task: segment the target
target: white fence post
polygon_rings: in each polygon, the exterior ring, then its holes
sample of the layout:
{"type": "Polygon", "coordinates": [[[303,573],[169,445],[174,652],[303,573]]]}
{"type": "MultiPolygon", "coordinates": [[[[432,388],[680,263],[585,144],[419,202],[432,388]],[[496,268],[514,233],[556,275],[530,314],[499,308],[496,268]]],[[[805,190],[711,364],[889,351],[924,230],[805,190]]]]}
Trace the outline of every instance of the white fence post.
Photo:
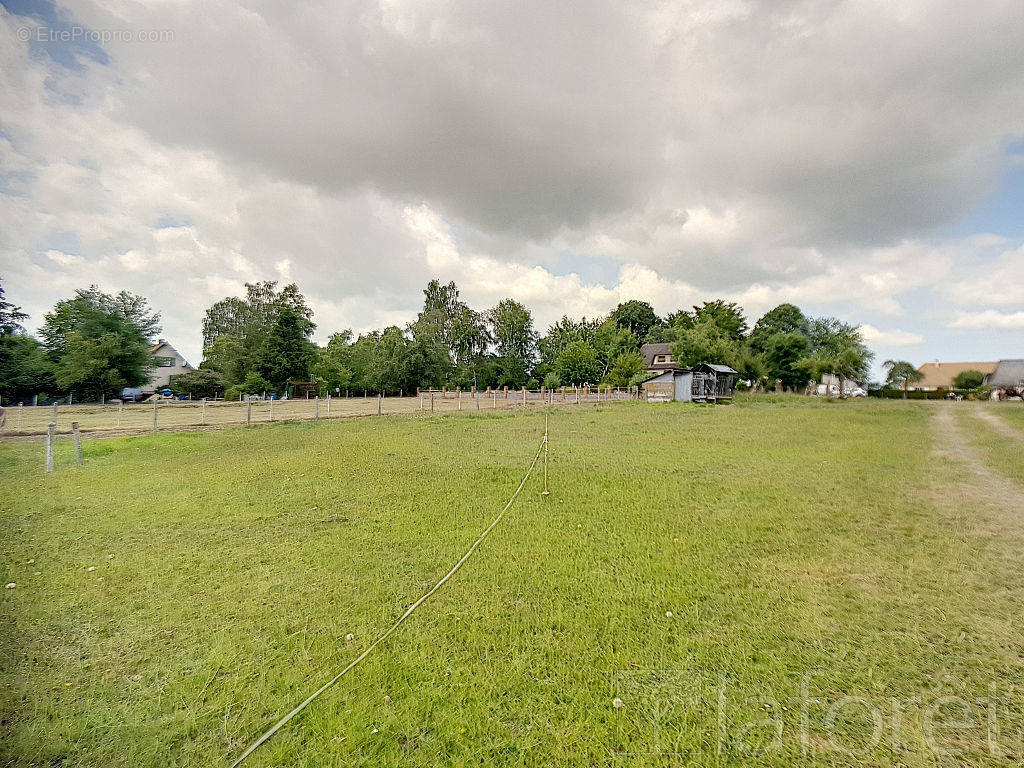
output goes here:
{"type": "Polygon", "coordinates": [[[275,400],[272,398],[269,402],[269,421],[273,422],[274,418],[274,406],[275,400]]]}
{"type": "Polygon", "coordinates": [[[157,411],[157,402],[154,398],[153,404],[152,421],[152,433],[157,431],[158,418],[157,411]]]}
{"type": "Polygon", "coordinates": [[[206,421],[205,419],[206,403],[206,398],[203,398],[201,405],[201,425],[205,425],[206,421]]]}
{"type": "Polygon", "coordinates": [[[314,416],[315,420],[319,420],[319,396],[315,396],[315,412],[314,416]]]}
{"type": "Polygon", "coordinates": [[[84,465],[84,460],[80,434],[79,429],[79,425],[77,421],[72,422],[72,431],[73,439],[76,455],[76,460],[79,466],[84,465]]]}
{"type": "Polygon", "coordinates": [[[45,460],[46,473],[52,472],[54,468],[54,447],[56,436],[56,424],[52,422],[48,425],[45,460]]]}
{"type": "Polygon", "coordinates": [[[246,422],[247,426],[251,425],[252,403],[251,398],[245,402],[247,402],[247,407],[246,422]]]}
{"type": "Polygon", "coordinates": [[[382,415],[382,409],[383,393],[380,393],[378,398],[377,407],[377,414],[378,416],[382,415]]]}

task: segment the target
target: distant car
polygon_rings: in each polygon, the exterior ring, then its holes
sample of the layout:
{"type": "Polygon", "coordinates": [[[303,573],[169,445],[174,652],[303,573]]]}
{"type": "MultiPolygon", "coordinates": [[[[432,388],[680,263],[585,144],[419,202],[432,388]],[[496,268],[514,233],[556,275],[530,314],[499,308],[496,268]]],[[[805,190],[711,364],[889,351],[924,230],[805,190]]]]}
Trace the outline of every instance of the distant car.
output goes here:
{"type": "MultiPolygon", "coordinates": [[[[826,394],[831,397],[839,397],[840,391],[838,385],[832,384],[833,385],[818,384],[817,391],[819,396],[825,396],[826,394]]],[[[850,397],[868,397],[867,391],[862,388],[854,386],[845,388],[845,396],[850,397]]]]}

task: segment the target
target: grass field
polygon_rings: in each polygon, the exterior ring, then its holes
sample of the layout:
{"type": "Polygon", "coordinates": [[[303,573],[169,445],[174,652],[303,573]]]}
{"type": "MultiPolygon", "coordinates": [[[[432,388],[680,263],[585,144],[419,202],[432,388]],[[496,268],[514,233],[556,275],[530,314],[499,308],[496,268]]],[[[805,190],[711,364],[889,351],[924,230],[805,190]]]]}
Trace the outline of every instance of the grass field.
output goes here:
{"type": "MultiPolygon", "coordinates": [[[[543,497],[540,472],[465,567],[376,651],[250,757],[246,766],[1018,765],[1024,757],[1024,481],[1006,475],[986,432],[970,449],[1006,482],[998,498],[986,493],[986,479],[954,455],[935,452],[950,435],[936,430],[938,408],[960,408],[947,428],[969,430],[981,405],[887,401],[827,403],[797,397],[768,397],[724,407],[622,403],[550,410],[550,496],[543,497]]],[[[60,442],[56,474],[43,475],[39,443],[0,443],[3,579],[18,585],[3,592],[2,667],[4,698],[0,764],[82,766],[227,766],[253,739],[350,661],[446,572],[500,510],[524,474],[544,431],[542,409],[527,412],[286,424],[86,442],[84,468],[60,442]]]]}

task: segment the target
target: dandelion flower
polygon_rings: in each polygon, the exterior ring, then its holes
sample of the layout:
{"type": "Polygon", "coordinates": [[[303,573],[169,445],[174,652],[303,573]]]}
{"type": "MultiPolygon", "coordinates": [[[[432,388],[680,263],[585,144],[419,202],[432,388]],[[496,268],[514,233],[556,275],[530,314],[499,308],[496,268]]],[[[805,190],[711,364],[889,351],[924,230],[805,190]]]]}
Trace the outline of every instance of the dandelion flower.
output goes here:
{"type": "Polygon", "coordinates": [[[354,640],[354,634],[352,633],[348,633],[345,638],[346,642],[350,642],[354,640]]]}
{"type": "Polygon", "coordinates": [[[8,589],[12,589],[16,587],[16,583],[15,582],[11,582],[6,584],[5,588],[8,589]]]}
{"type": "Polygon", "coordinates": [[[673,615],[674,614],[670,611],[666,611],[666,614],[665,614],[667,618],[671,618],[673,615]]]}
{"type": "Polygon", "coordinates": [[[87,568],[88,573],[96,570],[96,568],[95,566],[91,566],[87,568]]]}
{"type": "Polygon", "coordinates": [[[28,562],[28,564],[34,564],[34,559],[30,559],[26,562],[28,562]]]}
{"type": "Polygon", "coordinates": [[[620,709],[624,706],[623,701],[617,697],[613,699],[612,705],[616,709],[620,709]]]}

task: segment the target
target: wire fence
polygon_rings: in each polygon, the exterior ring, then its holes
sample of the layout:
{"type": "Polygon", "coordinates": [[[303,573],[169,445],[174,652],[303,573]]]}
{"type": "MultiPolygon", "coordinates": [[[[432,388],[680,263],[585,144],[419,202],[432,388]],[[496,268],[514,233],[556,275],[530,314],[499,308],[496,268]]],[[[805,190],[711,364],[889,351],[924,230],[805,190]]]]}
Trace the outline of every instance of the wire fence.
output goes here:
{"type": "Polygon", "coordinates": [[[398,414],[435,414],[462,411],[504,410],[542,406],[567,406],[634,399],[637,393],[634,388],[590,387],[564,387],[559,389],[466,391],[458,390],[423,390],[414,396],[392,397],[377,395],[280,400],[253,400],[243,401],[199,400],[188,401],[156,400],[144,403],[121,403],[32,406],[17,404],[5,407],[0,418],[0,436],[26,436],[45,435],[52,423],[57,434],[70,434],[73,422],[85,433],[136,433],[196,429],[282,421],[336,419],[398,414]]]}

